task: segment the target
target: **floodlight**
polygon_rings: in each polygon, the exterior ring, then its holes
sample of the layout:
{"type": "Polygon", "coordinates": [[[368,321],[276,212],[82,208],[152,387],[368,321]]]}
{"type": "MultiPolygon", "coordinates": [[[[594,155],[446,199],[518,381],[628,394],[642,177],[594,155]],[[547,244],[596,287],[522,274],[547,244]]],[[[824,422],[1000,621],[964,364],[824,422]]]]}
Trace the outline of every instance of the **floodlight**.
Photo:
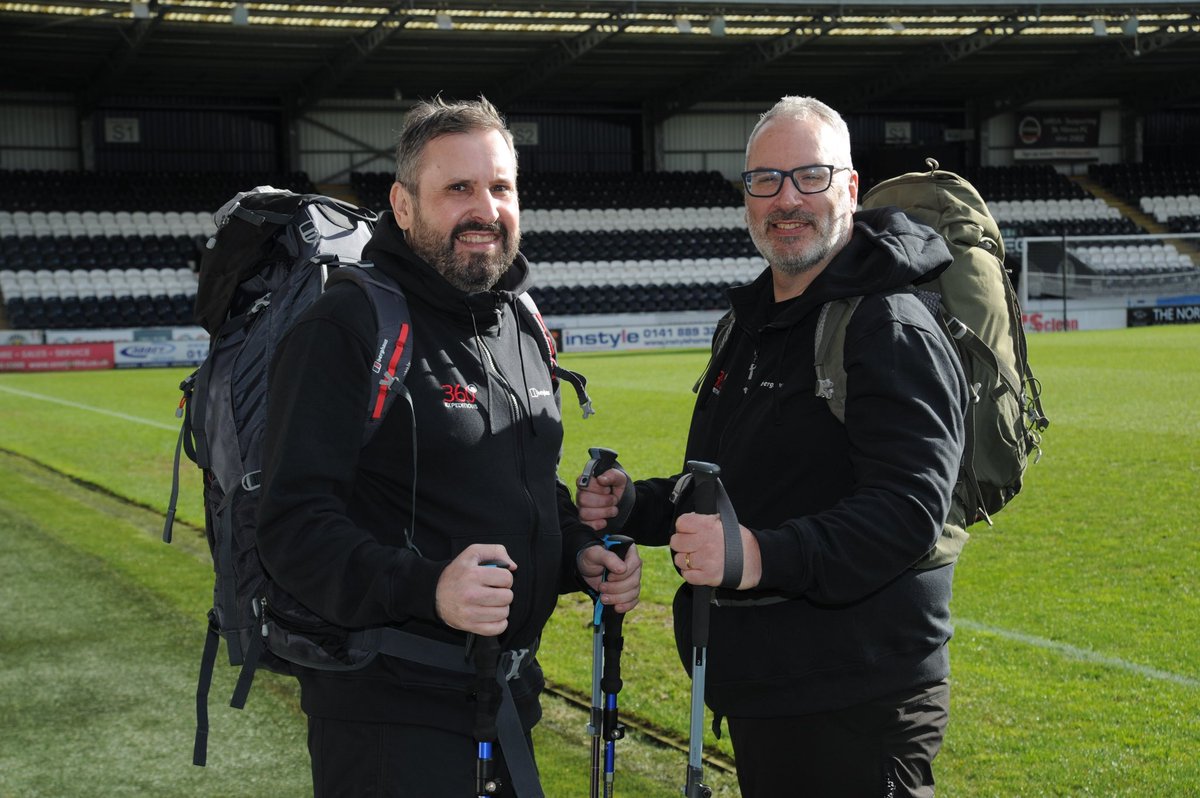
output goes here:
{"type": "Polygon", "coordinates": [[[712,17],[709,23],[709,29],[710,35],[719,37],[725,35],[725,18],[721,15],[717,15],[712,17]]]}
{"type": "Polygon", "coordinates": [[[135,0],[131,0],[130,5],[132,17],[136,19],[146,19],[150,18],[150,10],[148,2],[138,2],[135,0]]]}
{"type": "Polygon", "coordinates": [[[1098,37],[1103,37],[1107,35],[1107,29],[1105,21],[1101,19],[1095,18],[1091,20],[1094,35],[1098,37]]]}
{"type": "Polygon", "coordinates": [[[453,27],[453,22],[449,14],[445,13],[438,13],[435,17],[437,28],[441,30],[451,30],[453,27]]]}
{"type": "Polygon", "coordinates": [[[1126,36],[1135,36],[1138,32],[1139,21],[1136,15],[1132,15],[1122,23],[1121,28],[1123,32],[1126,36]]]}
{"type": "Polygon", "coordinates": [[[677,29],[680,33],[687,34],[692,33],[692,27],[691,23],[688,19],[681,17],[675,18],[675,24],[677,29]]]}
{"type": "Polygon", "coordinates": [[[235,2],[233,6],[231,14],[231,21],[233,25],[244,26],[249,25],[249,13],[246,4],[241,2],[235,2]]]}

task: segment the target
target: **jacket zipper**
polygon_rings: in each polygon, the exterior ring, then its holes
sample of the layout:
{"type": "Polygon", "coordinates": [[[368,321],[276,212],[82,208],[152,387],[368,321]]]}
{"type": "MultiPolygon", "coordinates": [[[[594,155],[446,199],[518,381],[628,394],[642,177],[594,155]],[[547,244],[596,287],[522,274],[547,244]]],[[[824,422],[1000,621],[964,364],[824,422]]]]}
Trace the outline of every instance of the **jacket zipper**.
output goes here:
{"type": "MultiPolygon", "coordinates": [[[[537,594],[537,542],[539,523],[539,516],[536,503],[529,489],[521,429],[521,422],[524,417],[519,400],[510,383],[500,370],[494,356],[484,340],[480,339],[479,343],[486,360],[485,367],[490,369],[501,386],[509,405],[513,420],[514,433],[513,438],[523,495],[533,520],[532,528],[533,538],[530,545],[531,577],[529,612],[535,611],[534,600],[537,594]]],[[[522,625],[510,624],[511,630],[523,629],[528,622],[527,617],[522,619],[522,625]]],[[[521,345],[519,330],[517,346],[521,345]]]]}

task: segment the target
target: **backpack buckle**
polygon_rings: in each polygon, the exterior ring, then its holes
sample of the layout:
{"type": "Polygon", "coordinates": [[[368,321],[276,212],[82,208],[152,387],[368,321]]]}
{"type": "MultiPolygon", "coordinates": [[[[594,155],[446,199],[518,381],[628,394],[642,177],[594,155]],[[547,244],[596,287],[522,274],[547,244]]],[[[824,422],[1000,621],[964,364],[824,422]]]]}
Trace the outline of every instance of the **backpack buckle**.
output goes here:
{"type": "Polygon", "coordinates": [[[530,648],[523,648],[506,652],[506,659],[510,660],[508,668],[505,674],[505,680],[508,681],[518,678],[523,661],[530,653],[530,648]]]}

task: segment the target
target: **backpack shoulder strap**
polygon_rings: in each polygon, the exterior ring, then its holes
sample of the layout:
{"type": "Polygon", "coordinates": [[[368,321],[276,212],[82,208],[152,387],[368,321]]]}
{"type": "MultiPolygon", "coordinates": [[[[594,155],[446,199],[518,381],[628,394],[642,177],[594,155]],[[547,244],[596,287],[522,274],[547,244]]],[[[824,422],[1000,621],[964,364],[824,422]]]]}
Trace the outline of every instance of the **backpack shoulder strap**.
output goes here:
{"type": "Polygon", "coordinates": [[[569,383],[575,391],[584,420],[595,413],[590,397],[586,390],[587,380],[583,375],[561,366],[557,361],[557,352],[553,337],[545,323],[533,298],[526,292],[518,295],[516,306],[518,313],[526,317],[533,328],[541,333],[540,350],[554,381],[563,380],[569,383]]]}
{"type": "MultiPolygon", "coordinates": [[[[735,310],[731,308],[717,321],[712,341],[709,361],[692,388],[692,393],[698,393],[705,380],[714,368],[718,367],[722,359],[735,322],[735,310]]],[[[698,403],[704,403],[708,400],[705,395],[698,399],[698,403]]]]}
{"type": "Polygon", "coordinates": [[[814,361],[816,376],[815,395],[826,399],[831,411],[840,422],[845,423],[846,383],[847,379],[844,364],[844,346],[850,318],[861,302],[862,296],[834,299],[824,304],[821,309],[814,338],[814,361]]]}
{"type": "Polygon", "coordinates": [[[412,349],[410,345],[411,319],[405,295],[398,285],[365,262],[363,264],[341,266],[331,272],[325,287],[344,281],[355,283],[366,295],[372,306],[376,320],[376,335],[375,356],[371,372],[379,377],[369,397],[367,424],[364,429],[362,444],[366,445],[372,438],[395,399],[402,395],[411,408],[411,398],[404,384],[412,359],[412,349]]]}

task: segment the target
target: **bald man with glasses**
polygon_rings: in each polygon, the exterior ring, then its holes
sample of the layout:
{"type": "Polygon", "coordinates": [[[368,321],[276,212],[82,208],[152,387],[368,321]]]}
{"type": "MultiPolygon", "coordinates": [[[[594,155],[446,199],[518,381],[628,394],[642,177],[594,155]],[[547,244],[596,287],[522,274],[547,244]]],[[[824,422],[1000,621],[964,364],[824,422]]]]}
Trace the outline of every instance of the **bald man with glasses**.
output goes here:
{"type": "Polygon", "coordinates": [[[943,271],[952,260],[938,232],[913,222],[894,208],[858,212],[859,177],[853,166],[848,128],[838,113],[814,98],[785,97],[764,115],[750,136],[743,179],[748,232],[769,266],[753,283],[729,290],[732,312],[721,322],[711,362],[699,387],[684,459],[716,463],[740,525],[743,562],[736,590],[728,587],[721,519],[693,512],[690,501],[671,503],[680,476],[635,481],[616,468],[595,478],[577,494],[583,520],[599,528],[610,522],[643,545],[670,545],[684,580],[673,606],[679,651],[691,651],[692,586],[715,587],[708,647],[706,703],[732,736],[742,797],[873,798],[934,795],[932,763],[940,748],[949,715],[949,608],[955,557],[939,544],[963,452],[967,386],[955,352],[911,287],[943,271]],[[847,392],[843,424],[816,390],[814,346],[822,307],[830,300],[861,296],[844,338],[847,392]]]}

